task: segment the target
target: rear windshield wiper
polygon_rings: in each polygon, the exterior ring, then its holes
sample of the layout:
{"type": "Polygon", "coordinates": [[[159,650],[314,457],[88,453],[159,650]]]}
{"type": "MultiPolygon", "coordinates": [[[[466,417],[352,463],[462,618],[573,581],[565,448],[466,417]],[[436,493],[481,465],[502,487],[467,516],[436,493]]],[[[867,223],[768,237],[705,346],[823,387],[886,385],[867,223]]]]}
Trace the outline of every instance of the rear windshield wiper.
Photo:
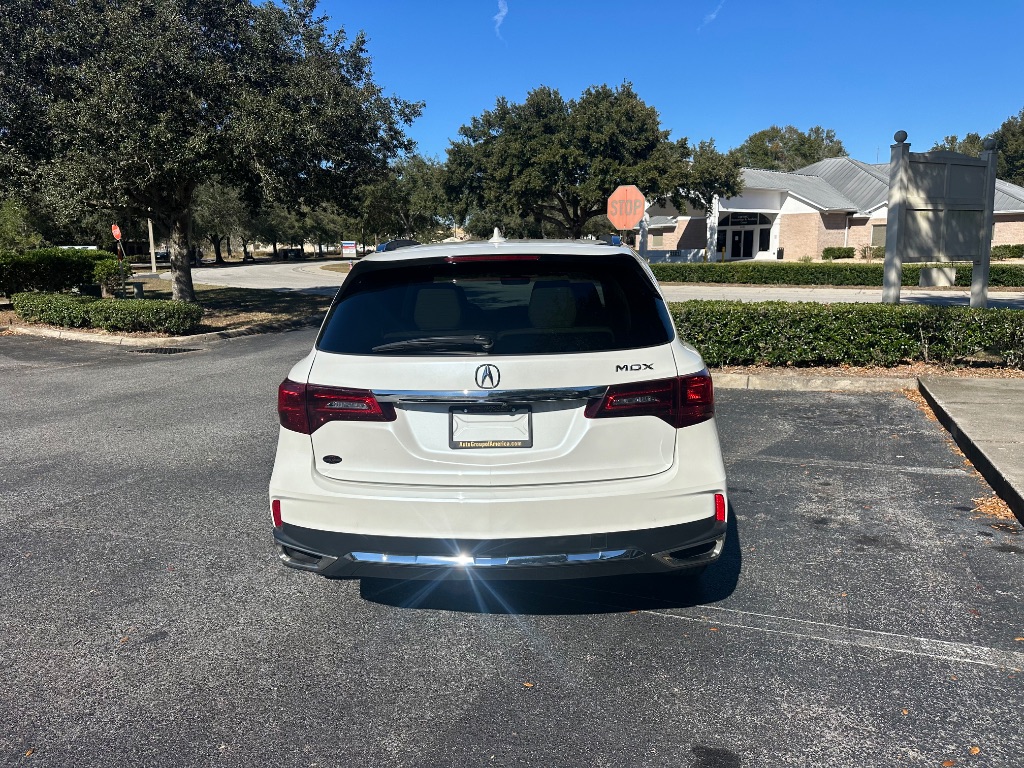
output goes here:
{"type": "Polygon", "coordinates": [[[446,351],[459,352],[469,350],[489,351],[493,345],[493,341],[489,336],[481,335],[446,335],[444,336],[428,336],[391,342],[373,347],[370,352],[382,352],[412,350],[446,351]]]}

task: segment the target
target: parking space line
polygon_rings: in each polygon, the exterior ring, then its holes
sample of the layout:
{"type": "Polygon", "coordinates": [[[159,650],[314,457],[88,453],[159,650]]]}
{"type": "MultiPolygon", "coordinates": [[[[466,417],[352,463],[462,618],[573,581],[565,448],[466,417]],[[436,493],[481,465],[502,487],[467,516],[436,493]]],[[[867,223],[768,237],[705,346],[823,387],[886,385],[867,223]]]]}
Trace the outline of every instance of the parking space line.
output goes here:
{"type": "Polygon", "coordinates": [[[854,646],[957,662],[983,665],[996,668],[1006,668],[1018,671],[1024,668],[1024,653],[966,644],[804,620],[707,606],[691,609],[680,612],[646,610],[642,613],[683,621],[752,630],[850,646],[854,646]]]}
{"type": "Polygon", "coordinates": [[[945,476],[963,476],[971,474],[967,470],[959,468],[919,467],[879,464],[871,464],[830,460],[825,461],[811,458],[797,458],[762,456],[737,456],[733,455],[732,462],[745,461],[754,461],[785,464],[795,466],[813,466],[818,467],[872,471],[885,471],[903,473],[945,476]]]}

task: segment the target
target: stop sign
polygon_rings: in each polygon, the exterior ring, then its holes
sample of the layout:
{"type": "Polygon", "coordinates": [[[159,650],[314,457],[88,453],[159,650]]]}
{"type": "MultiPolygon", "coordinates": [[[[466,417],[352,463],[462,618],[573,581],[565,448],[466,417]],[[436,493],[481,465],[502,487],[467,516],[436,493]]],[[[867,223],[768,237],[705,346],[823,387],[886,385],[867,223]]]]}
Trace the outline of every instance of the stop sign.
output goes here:
{"type": "Polygon", "coordinates": [[[113,236],[115,240],[120,241],[121,239],[121,232],[119,227],[116,223],[111,226],[111,231],[113,236]]]}
{"type": "Polygon", "coordinates": [[[646,203],[643,193],[634,185],[622,185],[617,188],[608,199],[607,217],[615,228],[621,230],[631,229],[637,225],[643,217],[646,209],[646,203]]]}

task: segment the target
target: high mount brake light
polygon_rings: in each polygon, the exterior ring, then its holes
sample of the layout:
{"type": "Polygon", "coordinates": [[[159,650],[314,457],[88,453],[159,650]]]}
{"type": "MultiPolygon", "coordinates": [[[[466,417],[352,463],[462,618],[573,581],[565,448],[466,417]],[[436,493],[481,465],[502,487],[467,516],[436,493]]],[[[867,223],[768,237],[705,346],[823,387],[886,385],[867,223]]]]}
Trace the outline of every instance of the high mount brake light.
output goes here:
{"type": "Polygon", "coordinates": [[[310,434],[329,421],[375,421],[379,422],[394,421],[396,417],[394,405],[379,403],[370,391],[364,390],[311,385],[286,380],[279,386],[278,399],[279,422],[287,429],[305,434],[310,434]]]}
{"type": "Polygon", "coordinates": [[[584,411],[587,418],[608,418],[628,416],[656,416],[677,429],[706,421],[714,417],[714,401],[712,381],[707,370],[693,375],[651,381],[637,382],[610,386],[604,397],[591,400],[584,411]]]}
{"type": "Polygon", "coordinates": [[[507,255],[499,254],[482,254],[480,255],[474,255],[454,256],[446,257],[447,263],[486,262],[529,261],[539,261],[540,255],[512,254],[507,255]]]}

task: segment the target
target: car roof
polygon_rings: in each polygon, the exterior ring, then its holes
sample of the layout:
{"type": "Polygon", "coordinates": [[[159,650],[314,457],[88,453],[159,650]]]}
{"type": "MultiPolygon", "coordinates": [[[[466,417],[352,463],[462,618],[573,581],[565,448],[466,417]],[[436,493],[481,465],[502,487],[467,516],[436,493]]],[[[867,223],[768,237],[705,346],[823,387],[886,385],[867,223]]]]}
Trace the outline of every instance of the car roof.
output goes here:
{"type": "Polygon", "coordinates": [[[635,256],[635,252],[625,246],[612,246],[597,240],[591,241],[543,239],[533,240],[469,241],[465,242],[410,246],[403,247],[392,251],[376,252],[367,255],[363,260],[367,262],[388,262],[429,258],[441,258],[490,254],[525,255],[608,255],[616,253],[622,253],[635,256]]]}

